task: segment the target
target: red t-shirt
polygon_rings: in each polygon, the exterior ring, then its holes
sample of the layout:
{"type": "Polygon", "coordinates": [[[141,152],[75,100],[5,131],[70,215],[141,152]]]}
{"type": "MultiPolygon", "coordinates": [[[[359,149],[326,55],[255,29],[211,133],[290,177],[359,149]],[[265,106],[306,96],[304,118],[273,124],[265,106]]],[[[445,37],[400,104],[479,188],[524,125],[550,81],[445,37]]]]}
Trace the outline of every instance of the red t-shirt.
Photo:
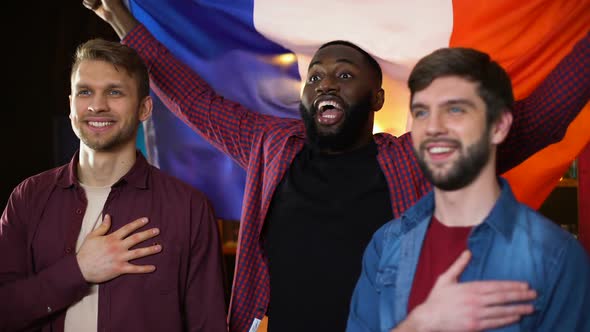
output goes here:
{"type": "Polygon", "coordinates": [[[419,259],[408,303],[408,313],[412,311],[415,307],[425,301],[438,277],[440,275],[445,272],[467,247],[467,239],[473,226],[457,227],[449,227],[444,225],[433,216],[432,220],[426,233],[419,259]]]}

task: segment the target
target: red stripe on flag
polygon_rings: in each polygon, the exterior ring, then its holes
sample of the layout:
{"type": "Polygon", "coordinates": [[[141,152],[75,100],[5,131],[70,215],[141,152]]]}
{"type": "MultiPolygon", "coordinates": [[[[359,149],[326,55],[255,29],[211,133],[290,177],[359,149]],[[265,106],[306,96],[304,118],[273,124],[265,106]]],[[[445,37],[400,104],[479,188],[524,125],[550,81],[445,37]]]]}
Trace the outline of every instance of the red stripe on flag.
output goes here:
{"type": "MultiPolygon", "coordinates": [[[[486,1],[455,0],[453,4],[454,16],[454,25],[450,45],[457,46],[473,47],[487,52],[507,70],[512,79],[516,99],[523,99],[536,87],[572,48],[574,44],[586,34],[590,20],[590,0],[571,1],[567,0],[486,1]]],[[[539,208],[558,182],[573,160],[590,140],[590,132],[587,127],[590,116],[590,108],[588,105],[568,128],[568,132],[562,141],[539,152],[514,169],[505,174],[519,200],[535,209],[539,208]],[[586,129],[582,130],[582,123],[586,124],[586,129]]]]}

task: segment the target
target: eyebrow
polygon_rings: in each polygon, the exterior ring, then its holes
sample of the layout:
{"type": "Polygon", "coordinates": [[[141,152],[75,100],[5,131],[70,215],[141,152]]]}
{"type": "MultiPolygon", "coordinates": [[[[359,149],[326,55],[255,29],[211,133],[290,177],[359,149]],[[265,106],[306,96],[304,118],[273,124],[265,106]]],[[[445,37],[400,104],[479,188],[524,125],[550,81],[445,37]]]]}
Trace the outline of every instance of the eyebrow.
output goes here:
{"type": "MultiPolygon", "coordinates": [[[[476,105],[471,101],[467,99],[450,99],[440,104],[439,106],[445,106],[464,105],[472,108],[476,108],[476,105]]],[[[412,103],[411,105],[411,109],[418,108],[423,108],[427,109],[429,108],[426,104],[417,102],[418,103],[412,103]]]]}
{"type": "MultiPolygon", "coordinates": [[[[124,84],[114,83],[110,83],[106,85],[106,88],[107,90],[112,89],[122,89],[125,87],[124,84]]],[[[75,87],[79,89],[82,88],[90,88],[90,85],[85,83],[77,83],[79,84],[75,84],[75,87]]]]}
{"type": "MultiPolygon", "coordinates": [[[[336,63],[346,63],[354,66],[358,66],[357,64],[352,61],[345,58],[341,58],[336,60],[336,63]]],[[[321,61],[318,60],[311,62],[310,65],[309,64],[308,69],[312,68],[313,66],[321,64],[321,61]]]]}

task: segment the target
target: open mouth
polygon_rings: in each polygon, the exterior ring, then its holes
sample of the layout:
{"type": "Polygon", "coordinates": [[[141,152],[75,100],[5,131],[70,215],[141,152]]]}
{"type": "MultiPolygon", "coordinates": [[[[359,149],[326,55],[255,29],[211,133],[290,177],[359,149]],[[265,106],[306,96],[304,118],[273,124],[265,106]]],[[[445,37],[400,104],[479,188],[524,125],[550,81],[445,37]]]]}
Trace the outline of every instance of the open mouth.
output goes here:
{"type": "Polygon", "coordinates": [[[325,126],[329,126],[334,125],[340,122],[344,116],[344,113],[342,104],[334,100],[330,99],[331,100],[322,100],[316,103],[317,110],[316,119],[318,123],[325,126]]]}

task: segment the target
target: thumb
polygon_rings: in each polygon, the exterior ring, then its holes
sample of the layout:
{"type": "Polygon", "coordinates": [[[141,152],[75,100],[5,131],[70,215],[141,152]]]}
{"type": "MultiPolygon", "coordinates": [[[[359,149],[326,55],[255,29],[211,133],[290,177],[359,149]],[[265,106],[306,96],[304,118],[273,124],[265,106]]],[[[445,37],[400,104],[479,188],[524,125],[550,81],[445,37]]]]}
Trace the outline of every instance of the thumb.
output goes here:
{"type": "Polygon", "coordinates": [[[442,282],[450,283],[453,282],[457,282],[460,275],[464,270],[468,263],[471,257],[471,252],[468,250],[464,250],[461,254],[445,272],[441,274],[438,280],[442,282]]]}
{"type": "Polygon", "coordinates": [[[109,214],[106,214],[103,219],[102,223],[94,230],[90,233],[91,235],[96,236],[102,236],[106,234],[110,228],[111,224],[111,218],[109,214]]]}

